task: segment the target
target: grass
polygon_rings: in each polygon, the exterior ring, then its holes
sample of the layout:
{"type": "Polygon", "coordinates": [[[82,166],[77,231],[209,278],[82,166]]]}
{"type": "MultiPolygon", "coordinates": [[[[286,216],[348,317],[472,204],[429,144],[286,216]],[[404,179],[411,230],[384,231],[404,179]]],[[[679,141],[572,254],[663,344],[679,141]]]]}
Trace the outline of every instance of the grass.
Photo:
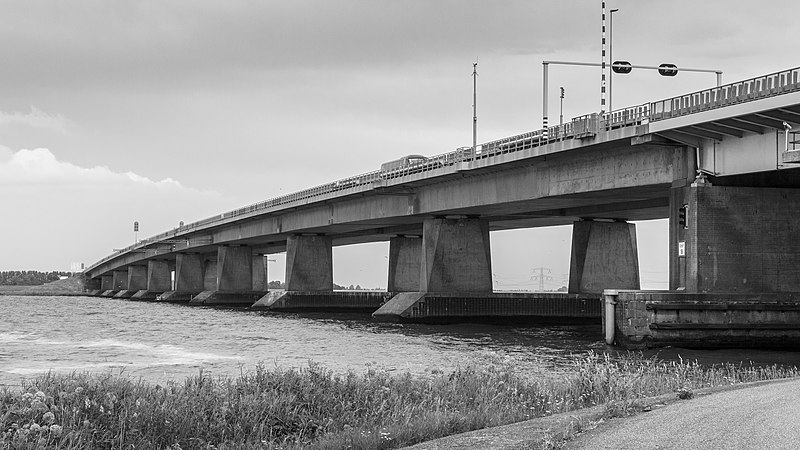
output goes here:
{"type": "Polygon", "coordinates": [[[499,425],[590,406],[607,404],[622,405],[639,398],[668,393],[690,392],[697,388],[800,375],[796,367],[727,365],[705,367],[691,361],[665,362],[632,354],[618,358],[589,353],[567,370],[553,376],[531,378],[504,364],[462,368],[451,372],[417,376],[374,370],[361,374],[351,373],[339,375],[315,364],[300,370],[260,367],[236,377],[212,378],[200,373],[180,383],[174,382],[161,386],[120,376],[80,374],[46,374],[25,383],[21,388],[0,391],[0,448],[27,449],[49,448],[70,449],[86,448],[131,449],[166,448],[174,449],[305,448],[335,449],[344,448],[382,449],[394,448],[470,430],[499,425]]]}

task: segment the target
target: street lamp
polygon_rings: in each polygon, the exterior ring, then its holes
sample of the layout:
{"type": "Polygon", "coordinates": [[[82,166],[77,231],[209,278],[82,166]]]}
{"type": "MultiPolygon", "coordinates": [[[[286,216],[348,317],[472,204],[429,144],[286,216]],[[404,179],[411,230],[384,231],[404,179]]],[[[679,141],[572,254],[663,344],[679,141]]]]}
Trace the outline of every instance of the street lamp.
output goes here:
{"type": "Polygon", "coordinates": [[[609,59],[610,65],[608,85],[608,108],[609,112],[613,111],[612,102],[613,97],[612,93],[613,75],[613,13],[619,11],[619,9],[611,9],[609,16],[609,59]]]}
{"type": "Polygon", "coordinates": [[[564,86],[560,87],[560,128],[564,129],[563,128],[563,100],[565,95],[565,91],[564,86]]]}

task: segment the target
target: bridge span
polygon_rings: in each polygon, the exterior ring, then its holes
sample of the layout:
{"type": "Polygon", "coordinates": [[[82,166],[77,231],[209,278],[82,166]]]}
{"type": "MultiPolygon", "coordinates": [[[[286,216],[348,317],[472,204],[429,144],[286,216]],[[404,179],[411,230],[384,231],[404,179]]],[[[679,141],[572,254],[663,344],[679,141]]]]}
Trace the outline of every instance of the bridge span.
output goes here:
{"type": "Polygon", "coordinates": [[[506,318],[557,315],[600,318],[600,295],[607,291],[608,313],[612,341],[629,344],[676,343],[688,336],[708,342],[782,342],[800,337],[800,242],[794,238],[800,230],[800,150],[795,150],[800,123],[800,67],[710,89],[600,114],[588,114],[559,125],[429,157],[416,156],[400,159],[377,170],[250,205],[161,233],[107,256],[84,271],[91,289],[99,295],[209,304],[242,304],[276,308],[311,306],[368,308],[379,318],[424,320],[457,316],[506,318]],[[508,296],[492,293],[489,230],[573,224],[569,295],[508,296]],[[388,293],[347,295],[332,292],[332,246],[374,241],[390,241],[388,293]],[[640,292],[635,220],[669,218],[670,291],[640,292]],[[268,292],[265,255],[286,251],[286,292],[268,292]]]}

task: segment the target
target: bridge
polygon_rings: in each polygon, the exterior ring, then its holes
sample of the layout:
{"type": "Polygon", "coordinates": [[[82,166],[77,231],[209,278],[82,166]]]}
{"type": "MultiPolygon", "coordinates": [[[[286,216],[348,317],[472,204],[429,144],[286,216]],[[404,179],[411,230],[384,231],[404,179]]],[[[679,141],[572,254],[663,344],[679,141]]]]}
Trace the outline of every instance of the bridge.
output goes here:
{"type": "Polygon", "coordinates": [[[800,242],[794,238],[800,230],[800,151],[795,150],[800,123],[800,67],[730,84],[605,113],[577,117],[566,123],[429,157],[402,158],[373,171],[260,202],[169,230],[106,256],[84,272],[95,295],[208,304],[245,304],[275,309],[306,306],[367,308],[378,318],[402,320],[489,316],[500,318],[558,315],[600,317],[600,297],[605,291],[611,342],[638,344],[725,335],[737,342],[795,339],[800,332],[800,309],[794,295],[800,291],[800,242]],[[572,224],[573,233],[568,295],[510,295],[492,293],[489,231],[572,224]],[[388,293],[348,295],[332,291],[332,246],[389,240],[388,293]],[[661,292],[640,292],[635,220],[669,218],[670,290],[661,292]],[[286,292],[268,292],[265,255],[286,251],[286,292]]]}

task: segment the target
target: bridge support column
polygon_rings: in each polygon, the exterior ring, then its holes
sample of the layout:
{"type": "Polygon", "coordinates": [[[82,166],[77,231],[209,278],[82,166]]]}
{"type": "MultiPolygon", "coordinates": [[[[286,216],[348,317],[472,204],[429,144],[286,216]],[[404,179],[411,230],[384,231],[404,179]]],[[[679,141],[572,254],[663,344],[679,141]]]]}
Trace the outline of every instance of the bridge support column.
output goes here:
{"type": "Polygon", "coordinates": [[[421,267],[422,241],[419,237],[406,237],[402,236],[390,238],[389,253],[388,279],[387,288],[387,292],[416,292],[420,290],[421,267]]]}
{"type": "Polygon", "coordinates": [[[474,218],[447,219],[438,218],[425,220],[423,230],[420,292],[449,292],[453,293],[472,292],[493,292],[488,221],[474,218]]]}
{"type": "Polygon", "coordinates": [[[83,284],[83,291],[88,295],[93,296],[98,295],[102,292],[101,289],[101,283],[102,281],[100,277],[95,277],[91,278],[85,277],[83,284]]]}
{"type": "Polygon", "coordinates": [[[286,269],[285,281],[286,285],[286,291],[324,291],[329,292],[333,291],[332,262],[332,242],[330,236],[320,236],[294,235],[287,238],[286,269]]]}
{"type": "Polygon", "coordinates": [[[691,186],[673,190],[670,219],[670,248],[671,288],[684,288],[686,293],[800,293],[800,228],[800,189],[755,187],[713,186],[706,183],[695,183],[691,186]]]}
{"type": "Polygon", "coordinates": [[[176,253],[175,270],[175,284],[174,291],[168,291],[156,298],[157,301],[181,302],[188,302],[192,296],[196,295],[203,291],[204,287],[204,263],[202,255],[193,253],[176,253]]]}
{"type": "Polygon", "coordinates": [[[127,289],[128,275],[128,269],[121,269],[112,271],[111,278],[111,288],[105,291],[102,295],[106,297],[113,297],[119,292],[127,289]]]}
{"type": "Polygon", "coordinates": [[[252,255],[252,289],[255,291],[264,292],[268,292],[268,260],[267,255],[257,254],[252,255]]]}
{"type": "Polygon", "coordinates": [[[109,296],[113,291],[113,275],[101,275],[100,292],[101,290],[100,296],[109,296]]]}
{"type": "Polygon", "coordinates": [[[130,299],[137,300],[153,300],[159,295],[171,290],[171,273],[169,261],[149,261],[147,266],[146,285],[144,289],[140,290],[133,295],[130,299]]]}
{"type": "Polygon", "coordinates": [[[147,269],[146,266],[132,265],[127,267],[127,280],[125,283],[125,288],[114,295],[114,298],[130,298],[139,291],[146,288],[146,273],[147,269]]]}
{"type": "Polygon", "coordinates": [[[578,221],[573,224],[572,245],[568,292],[584,294],[601,294],[604,289],[640,289],[640,284],[636,235],[634,224],[623,222],[578,221]]]}
{"type": "Polygon", "coordinates": [[[216,282],[212,289],[208,289],[211,278],[210,274],[212,265],[207,266],[205,280],[206,290],[191,299],[191,304],[201,303],[207,305],[243,305],[250,306],[263,295],[264,291],[254,289],[253,266],[253,259],[252,248],[245,246],[219,246],[217,250],[217,257],[214,266],[217,271],[214,278],[216,282]]]}

